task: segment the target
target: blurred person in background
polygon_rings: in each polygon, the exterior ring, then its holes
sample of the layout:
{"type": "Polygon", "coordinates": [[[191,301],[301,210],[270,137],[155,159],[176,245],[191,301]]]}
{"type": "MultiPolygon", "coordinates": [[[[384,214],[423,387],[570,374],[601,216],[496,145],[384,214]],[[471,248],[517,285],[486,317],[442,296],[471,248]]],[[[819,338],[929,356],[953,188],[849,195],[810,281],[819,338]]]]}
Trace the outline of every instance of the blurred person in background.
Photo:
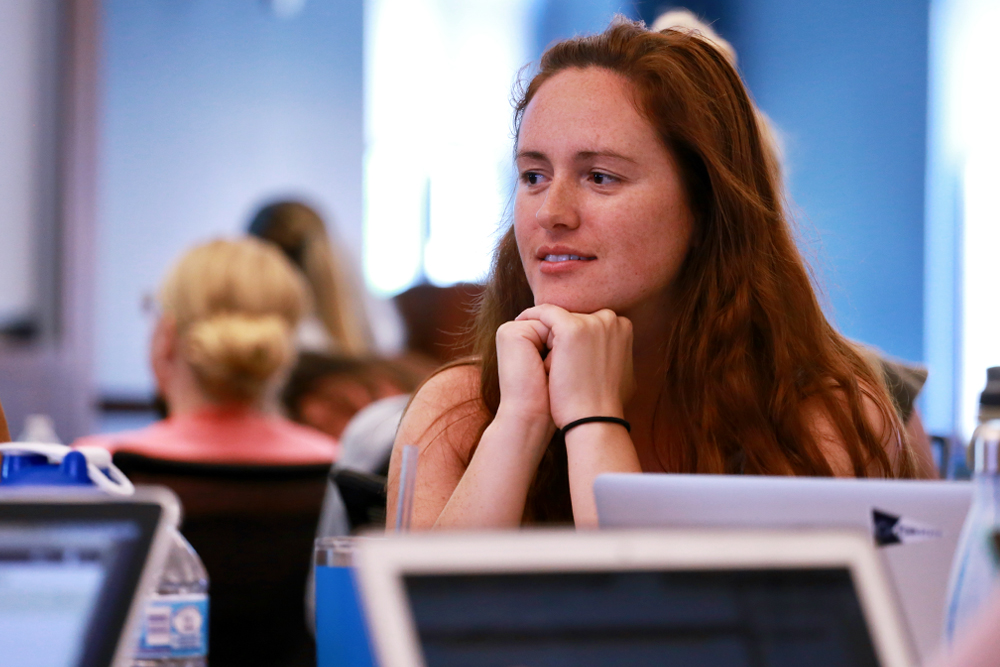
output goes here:
{"type": "Polygon", "coordinates": [[[151,346],[151,360],[158,391],[166,401],[169,417],[141,430],[89,436],[75,442],[162,459],[199,463],[297,465],[332,463],[338,452],[337,440],[280,416],[278,397],[283,381],[296,358],[294,331],[310,307],[310,297],[299,273],[274,245],[247,237],[240,240],[216,240],[197,247],[185,254],[170,272],[159,293],[160,311],[151,346]]]}
{"type": "Polygon", "coordinates": [[[248,228],[250,234],[277,246],[300,272],[311,294],[313,306],[296,329],[296,346],[302,353],[290,374],[289,385],[284,391],[286,413],[295,421],[306,424],[337,438],[354,414],[372,402],[390,396],[411,391],[416,384],[402,378],[412,376],[419,381],[437,367],[438,363],[422,354],[402,351],[407,340],[407,326],[393,302],[374,298],[365,289],[348,262],[344,252],[330,235],[322,219],[314,209],[299,201],[283,200],[267,204],[255,214],[248,228]]]}
{"type": "Polygon", "coordinates": [[[297,344],[300,350],[330,353],[342,356],[364,357],[379,354],[392,356],[402,351],[405,335],[401,318],[391,302],[377,299],[370,296],[352,270],[343,250],[334,243],[322,219],[314,209],[298,201],[278,201],[262,207],[254,216],[248,230],[251,235],[268,241],[278,246],[304,276],[312,297],[313,307],[301,323],[296,333],[297,344]]]}
{"type": "Polygon", "coordinates": [[[361,358],[327,355],[304,351],[284,388],[281,397],[287,415],[295,421],[309,426],[339,439],[348,423],[358,412],[372,403],[389,397],[412,393],[424,376],[408,366],[380,358],[361,358]]]}

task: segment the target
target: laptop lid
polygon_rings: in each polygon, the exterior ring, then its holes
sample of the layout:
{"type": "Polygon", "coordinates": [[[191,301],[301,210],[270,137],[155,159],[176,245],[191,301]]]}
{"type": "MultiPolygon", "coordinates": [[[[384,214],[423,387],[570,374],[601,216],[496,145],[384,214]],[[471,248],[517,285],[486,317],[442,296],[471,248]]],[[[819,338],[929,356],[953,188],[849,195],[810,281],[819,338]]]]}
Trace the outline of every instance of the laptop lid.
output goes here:
{"type": "Polygon", "coordinates": [[[862,535],[830,532],[662,531],[656,533],[544,531],[420,534],[362,541],[356,556],[358,581],[376,655],[382,667],[449,667],[453,665],[559,667],[670,665],[699,666],[740,665],[833,667],[851,665],[912,666],[911,653],[878,557],[862,535]]]}
{"type": "Polygon", "coordinates": [[[600,527],[634,528],[647,527],[785,528],[852,528],[869,534],[885,560],[909,628],[921,656],[926,659],[940,647],[949,572],[963,522],[971,501],[971,486],[964,482],[670,474],[608,474],[599,476],[594,487],[600,527]]]}
{"type": "Polygon", "coordinates": [[[146,594],[154,588],[169,547],[167,528],[177,523],[179,509],[175,496],[166,489],[142,488],[129,498],[110,497],[98,492],[60,492],[35,488],[0,493],[0,653],[4,667],[104,667],[130,664],[135,649],[137,625],[146,594]]]}

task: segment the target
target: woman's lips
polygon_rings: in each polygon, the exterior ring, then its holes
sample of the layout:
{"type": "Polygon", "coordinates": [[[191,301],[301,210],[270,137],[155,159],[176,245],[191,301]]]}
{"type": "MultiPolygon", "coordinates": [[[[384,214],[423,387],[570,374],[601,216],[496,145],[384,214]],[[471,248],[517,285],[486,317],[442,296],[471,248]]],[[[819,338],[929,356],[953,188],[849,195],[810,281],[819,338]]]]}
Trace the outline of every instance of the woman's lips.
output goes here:
{"type": "Polygon", "coordinates": [[[596,259],[596,256],[590,255],[587,251],[567,245],[557,244],[551,245],[544,245],[536,247],[535,258],[542,262],[588,261],[596,259]]]}
{"type": "Polygon", "coordinates": [[[547,254],[542,259],[543,262],[553,262],[576,261],[591,261],[596,258],[592,257],[588,257],[572,254],[547,254]]]}
{"type": "Polygon", "coordinates": [[[556,275],[574,271],[585,266],[591,262],[595,261],[597,257],[590,257],[576,254],[564,253],[549,253],[540,257],[539,267],[539,271],[544,274],[551,275],[556,275]]]}

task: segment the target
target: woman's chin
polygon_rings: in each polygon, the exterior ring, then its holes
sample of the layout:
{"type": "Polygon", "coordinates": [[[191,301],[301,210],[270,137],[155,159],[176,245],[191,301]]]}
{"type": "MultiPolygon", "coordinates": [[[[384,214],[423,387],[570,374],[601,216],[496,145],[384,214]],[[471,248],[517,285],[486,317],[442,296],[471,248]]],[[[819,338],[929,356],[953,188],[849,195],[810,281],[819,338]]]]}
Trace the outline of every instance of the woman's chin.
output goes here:
{"type": "Polygon", "coordinates": [[[566,296],[562,297],[556,296],[551,296],[535,299],[535,305],[554,305],[573,313],[584,313],[589,314],[608,307],[608,305],[593,299],[566,296]]]}

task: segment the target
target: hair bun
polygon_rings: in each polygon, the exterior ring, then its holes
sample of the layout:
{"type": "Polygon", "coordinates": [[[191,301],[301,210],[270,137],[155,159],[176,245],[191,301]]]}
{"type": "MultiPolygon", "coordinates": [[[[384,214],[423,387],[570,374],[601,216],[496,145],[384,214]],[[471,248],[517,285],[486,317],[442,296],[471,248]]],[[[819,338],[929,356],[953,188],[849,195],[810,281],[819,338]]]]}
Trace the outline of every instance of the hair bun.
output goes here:
{"type": "Polygon", "coordinates": [[[269,379],[291,359],[293,352],[290,327],[283,318],[275,314],[259,315],[235,313],[220,313],[191,324],[183,339],[183,355],[199,379],[212,394],[234,400],[249,400],[258,396],[269,379]]]}

